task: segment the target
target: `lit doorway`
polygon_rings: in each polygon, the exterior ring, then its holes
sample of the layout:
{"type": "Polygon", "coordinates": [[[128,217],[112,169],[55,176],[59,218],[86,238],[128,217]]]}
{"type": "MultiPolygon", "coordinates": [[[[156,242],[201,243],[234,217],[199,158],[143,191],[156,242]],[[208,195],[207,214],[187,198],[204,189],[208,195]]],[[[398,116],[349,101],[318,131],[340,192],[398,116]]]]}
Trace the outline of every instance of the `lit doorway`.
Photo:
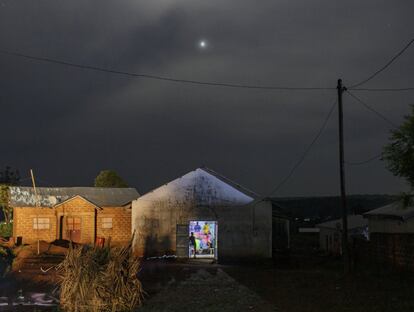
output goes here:
{"type": "Polygon", "coordinates": [[[210,258],[217,259],[217,231],[218,229],[216,221],[190,221],[189,226],[190,243],[189,245],[188,254],[190,258],[194,258],[194,256],[197,258],[210,258]]]}

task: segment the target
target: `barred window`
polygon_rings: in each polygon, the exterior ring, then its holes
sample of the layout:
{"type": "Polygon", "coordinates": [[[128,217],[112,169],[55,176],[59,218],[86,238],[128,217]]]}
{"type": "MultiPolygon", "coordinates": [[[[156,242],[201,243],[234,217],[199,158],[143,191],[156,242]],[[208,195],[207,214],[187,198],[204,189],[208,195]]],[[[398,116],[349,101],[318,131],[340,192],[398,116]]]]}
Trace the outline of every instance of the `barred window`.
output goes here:
{"type": "Polygon", "coordinates": [[[50,229],[50,219],[48,218],[33,218],[33,229],[50,229]]]}
{"type": "Polygon", "coordinates": [[[102,228],[107,229],[112,229],[113,225],[112,227],[112,218],[102,218],[102,228]]]}

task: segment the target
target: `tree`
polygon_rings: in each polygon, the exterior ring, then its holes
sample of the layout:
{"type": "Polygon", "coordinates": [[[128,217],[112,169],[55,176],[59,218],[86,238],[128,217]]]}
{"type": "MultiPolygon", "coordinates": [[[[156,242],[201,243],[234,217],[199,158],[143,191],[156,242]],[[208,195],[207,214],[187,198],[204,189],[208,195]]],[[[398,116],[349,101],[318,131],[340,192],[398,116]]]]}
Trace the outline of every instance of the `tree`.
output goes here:
{"type": "Polygon", "coordinates": [[[12,170],[10,166],[6,166],[6,168],[2,171],[0,171],[0,184],[11,185],[18,185],[20,181],[20,175],[18,170],[12,170]]]}
{"type": "Polygon", "coordinates": [[[127,183],[114,171],[112,170],[102,170],[95,179],[94,187],[110,187],[121,188],[128,187],[127,183]]]}
{"type": "Polygon", "coordinates": [[[7,225],[9,224],[12,219],[12,213],[13,209],[9,204],[9,186],[18,185],[20,181],[20,175],[18,170],[12,170],[9,166],[5,166],[7,167],[2,171],[0,171],[0,207],[3,212],[5,221],[7,225]]]}
{"type": "Polygon", "coordinates": [[[412,106],[412,111],[410,115],[405,116],[405,119],[401,126],[391,132],[390,143],[384,147],[383,159],[386,161],[388,169],[395,175],[406,179],[413,190],[414,188],[414,106],[412,106]]]}

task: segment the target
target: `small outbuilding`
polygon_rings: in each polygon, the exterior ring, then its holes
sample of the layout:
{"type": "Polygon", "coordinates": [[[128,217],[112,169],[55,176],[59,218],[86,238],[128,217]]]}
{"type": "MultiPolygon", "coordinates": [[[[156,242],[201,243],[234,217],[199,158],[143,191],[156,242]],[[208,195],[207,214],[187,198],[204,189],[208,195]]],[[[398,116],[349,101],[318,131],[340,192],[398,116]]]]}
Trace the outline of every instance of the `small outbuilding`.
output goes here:
{"type": "Polygon", "coordinates": [[[138,255],[147,256],[176,255],[184,258],[197,257],[221,259],[238,258],[272,258],[272,203],[267,200],[259,199],[258,195],[208,168],[203,167],[190,172],[140,197],[132,202],[132,229],[135,233],[134,240],[134,250],[138,255]]]}
{"type": "Polygon", "coordinates": [[[369,251],[371,258],[371,262],[380,263],[407,270],[414,271],[414,206],[411,205],[407,206],[398,201],[371,211],[364,214],[368,221],[370,236],[370,247],[369,251]]]}
{"type": "MultiPolygon", "coordinates": [[[[319,241],[320,249],[335,255],[339,255],[342,254],[342,219],[337,219],[315,225],[319,230],[319,241]]],[[[368,233],[368,223],[366,219],[361,215],[349,215],[347,219],[348,227],[348,235],[350,238],[354,237],[365,238],[366,240],[368,233]]]]}
{"type": "Polygon", "coordinates": [[[21,237],[23,243],[33,243],[40,239],[49,242],[60,239],[70,240],[76,243],[89,244],[95,243],[98,237],[115,244],[125,244],[131,239],[131,202],[139,196],[135,188],[107,188],[85,187],[68,187],[58,188],[40,187],[36,189],[36,195],[32,187],[10,187],[10,205],[13,209],[13,238],[21,237]]]}
{"type": "Polygon", "coordinates": [[[364,217],[368,219],[369,229],[370,233],[381,233],[385,234],[398,233],[409,233],[414,234],[414,206],[404,206],[402,202],[394,202],[387,205],[370,211],[364,214],[364,217]]]}

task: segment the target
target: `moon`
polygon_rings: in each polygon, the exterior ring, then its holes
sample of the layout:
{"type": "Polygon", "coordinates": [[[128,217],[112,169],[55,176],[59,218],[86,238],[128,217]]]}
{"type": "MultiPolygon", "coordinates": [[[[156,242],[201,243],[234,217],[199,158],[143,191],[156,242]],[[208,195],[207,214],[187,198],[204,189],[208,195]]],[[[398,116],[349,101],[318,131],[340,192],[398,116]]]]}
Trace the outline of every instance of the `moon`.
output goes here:
{"type": "Polygon", "coordinates": [[[205,40],[204,39],[200,40],[198,44],[199,48],[204,50],[205,49],[207,48],[208,44],[209,43],[205,40]]]}

